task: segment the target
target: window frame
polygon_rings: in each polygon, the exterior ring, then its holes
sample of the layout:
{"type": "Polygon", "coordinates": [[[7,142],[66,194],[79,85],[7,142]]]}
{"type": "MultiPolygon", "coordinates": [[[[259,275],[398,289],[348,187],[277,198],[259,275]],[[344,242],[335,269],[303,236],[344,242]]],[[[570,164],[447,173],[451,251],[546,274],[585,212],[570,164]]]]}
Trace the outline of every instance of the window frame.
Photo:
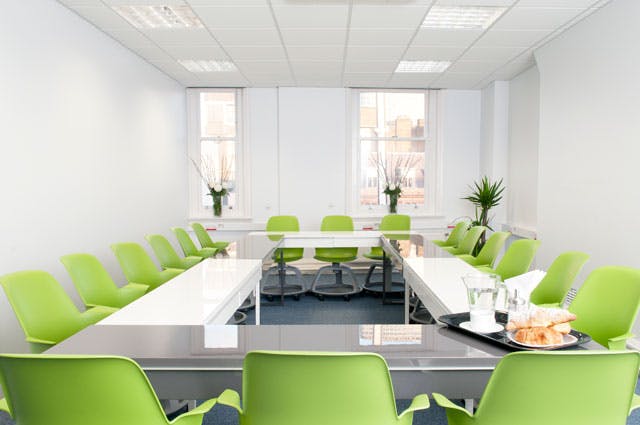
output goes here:
{"type": "Polygon", "coordinates": [[[246,92],[239,88],[187,88],[186,92],[187,108],[187,143],[188,191],[189,219],[205,219],[218,221],[226,219],[246,219],[250,210],[249,199],[249,179],[247,174],[250,168],[246,161],[248,157],[245,139],[245,126],[246,120],[244,114],[246,99],[246,92]],[[218,217],[214,216],[212,204],[206,206],[202,205],[202,180],[190,159],[198,160],[201,156],[201,140],[217,140],[221,141],[230,140],[235,140],[235,176],[236,182],[234,189],[236,196],[236,205],[231,208],[227,205],[222,205],[222,215],[218,217]],[[223,93],[234,93],[236,108],[235,116],[236,126],[236,137],[201,137],[201,120],[200,97],[201,93],[223,93]]]}
{"type": "Polygon", "coordinates": [[[361,140],[395,141],[399,140],[416,141],[425,141],[424,204],[398,204],[397,213],[415,216],[441,216],[442,196],[442,146],[440,130],[441,126],[440,120],[441,98],[439,90],[425,89],[351,88],[347,100],[350,114],[348,139],[351,143],[348,152],[350,158],[347,184],[348,208],[351,215],[363,217],[380,217],[388,214],[388,205],[368,205],[360,204],[360,189],[361,169],[360,164],[361,140]],[[402,93],[423,93],[425,97],[425,126],[424,137],[381,137],[375,138],[360,136],[360,94],[365,92],[402,93]]]}

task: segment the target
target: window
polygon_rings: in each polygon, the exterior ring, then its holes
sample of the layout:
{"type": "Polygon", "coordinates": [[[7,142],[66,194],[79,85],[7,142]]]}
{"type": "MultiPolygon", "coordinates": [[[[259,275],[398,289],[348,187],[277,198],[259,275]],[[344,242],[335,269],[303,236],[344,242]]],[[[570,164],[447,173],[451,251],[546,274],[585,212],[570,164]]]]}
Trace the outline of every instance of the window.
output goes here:
{"type": "Polygon", "coordinates": [[[240,122],[241,112],[241,91],[237,89],[189,89],[187,93],[188,101],[189,172],[190,192],[190,218],[213,218],[212,200],[209,188],[218,185],[228,190],[222,201],[222,217],[244,217],[246,191],[243,186],[244,180],[242,173],[242,134],[240,122]]]}
{"type": "Polygon", "coordinates": [[[356,188],[351,200],[355,213],[379,215],[388,211],[388,197],[384,192],[399,187],[402,191],[398,203],[398,213],[436,214],[439,210],[438,204],[438,148],[435,135],[436,107],[437,93],[425,90],[399,91],[354,90],[353,99],[353,138],[355,142],[352,147],[352,179],[355,183],[352,187],[356,188]]]}

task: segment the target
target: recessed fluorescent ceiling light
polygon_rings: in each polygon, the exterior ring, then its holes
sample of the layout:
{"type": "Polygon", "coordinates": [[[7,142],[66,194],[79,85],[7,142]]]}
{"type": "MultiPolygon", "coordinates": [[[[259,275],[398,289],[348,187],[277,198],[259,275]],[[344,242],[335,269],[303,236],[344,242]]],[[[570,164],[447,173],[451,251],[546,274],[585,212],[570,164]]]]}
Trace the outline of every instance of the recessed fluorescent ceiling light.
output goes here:
{"type": "Polygon", "coordinates": [[[202,28],[203,24],[194,13],[189,6],[182,6],[178,5],[170,6],[165,6],[161,5],[155,6],[150,6],[134,5],[128,6],[113,6],[113,9],[135,27],[141,29],[165,29],[188,28],[202,28]]]}
{"type": "Polygon", "coordinates": [[[435,6],[430,9],[422,25],[423,28],[454,29],[486,29],[507,9],[503,7],[479,6],[435,6]]]}
{"type": "Polygon", "coordinates": [[[395,71],[397,73],[439,73],[443,72],[450,66],[451,62],[445,61],[401,61],[398,65],[395,71]]]}
{"type": "Polygon", "coordinates": [[[233,63],[229,61],[209,60],[179,60],[178,62],[189,71],[194,73],[213,72],[231,72],[236,71],[236,67],[233,63]]]}

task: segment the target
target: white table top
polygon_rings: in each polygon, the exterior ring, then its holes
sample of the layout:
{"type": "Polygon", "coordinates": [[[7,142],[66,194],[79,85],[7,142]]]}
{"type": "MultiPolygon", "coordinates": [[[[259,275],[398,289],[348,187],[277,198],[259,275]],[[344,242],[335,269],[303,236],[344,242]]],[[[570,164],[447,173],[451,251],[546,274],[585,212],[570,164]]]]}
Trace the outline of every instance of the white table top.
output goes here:
{"type": "Polygon", "coordinates": [[[284,248],[316,248],[349,247],[368,247],[381,246],[381,241],[382,233],[378,231],[303,231],[299,232],[252,232],[251,235],[263,235],[276,237],[282,236],[283,240],[280,246],[284,248]]]}
{"type": "Polygon", "coordinates": [[[256,279],[260,280],[262,261],[253,259],[237,259],[218,258],[207,259],[162,285],[156,289],[99,322],[98,325],[187,325],[224,324],[227,320],[255,287],[256,279]]]}

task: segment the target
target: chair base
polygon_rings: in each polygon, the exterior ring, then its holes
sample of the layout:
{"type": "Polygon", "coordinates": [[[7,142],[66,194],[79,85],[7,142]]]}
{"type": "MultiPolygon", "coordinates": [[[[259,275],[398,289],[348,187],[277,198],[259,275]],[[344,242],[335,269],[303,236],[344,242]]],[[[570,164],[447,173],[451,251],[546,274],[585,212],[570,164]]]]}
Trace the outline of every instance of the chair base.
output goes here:
{"type": "Polygon", "coordinates": [[[418,302],[413,312],[409,316],[411,322],[422,324],[436,324],[436,321],[428,310],[418,300],[418,302]]]}
{"type": "Polygon", "coordinates": [[[321,267],[316,273],[310,291],[321,300],[323,300],[325,296],[343,296],[348,301],[352,295],[362,292],[362,288],[358,284],[356,279],[350,267],[345,266],[338,263],[331,263],[333,264],[321,267]],[[318,285],[321,275],[328,270],[329,270],[335,274],[336,280],[335,284],[318,285]],[[344,284],[343,281],[343,271],[350,275],[352,281],[352,285],[344,284]]]}
{"type": "Polygon", "coordinates": [[[392,279],[391,289],[386,291],[384,289],[384,282],[380,281],[372,281],[371,279],[376,267],[383,267],[383,263],[374,263],[369,267],[365,282],[363,289],[366,292],[377,294],[382,294],[384,291],[388,294],[403,294],[405,290],[405,284],[404,280],[399,280],[393,281],[392,279]]]}
{"type": "Polygon", "coordinates": [[[246,324],[247,316],[246,314],[240,311],[235,311],[233,317],[226,323],[229,325],[241,325],[246,324]]]}
{"type": "MultiPolygon", "coordinates": [[[[308,290],[302,282],[302,278],[301,271],[296,267],[289,265],[285,265],[285,280],[287,271],[293,272],[293,274],[289,273],[288,276],[295,276],[299,284],[294,284],[284,283],[283,285],[277,284],[265,286],[261,288],[261,294],[266,296],[269,301],[272,301],[274,297],[287,296],[292,296],[295,300],[299,300],[301,294],[305,294],[308,290]]],[[[272,274],[278,275],[279,271],[279,266],[277,265],[269,268],[265,274],[265,276],[272,274]]]]}
{"type": "Polygon", "coordinates": [[[237,310],[243,312],[244,312],[255,309],[255,305],[256,305],[254,296],[250,294],[250,296],[246,298],[244,302],[239,306],[237,310]]]}

